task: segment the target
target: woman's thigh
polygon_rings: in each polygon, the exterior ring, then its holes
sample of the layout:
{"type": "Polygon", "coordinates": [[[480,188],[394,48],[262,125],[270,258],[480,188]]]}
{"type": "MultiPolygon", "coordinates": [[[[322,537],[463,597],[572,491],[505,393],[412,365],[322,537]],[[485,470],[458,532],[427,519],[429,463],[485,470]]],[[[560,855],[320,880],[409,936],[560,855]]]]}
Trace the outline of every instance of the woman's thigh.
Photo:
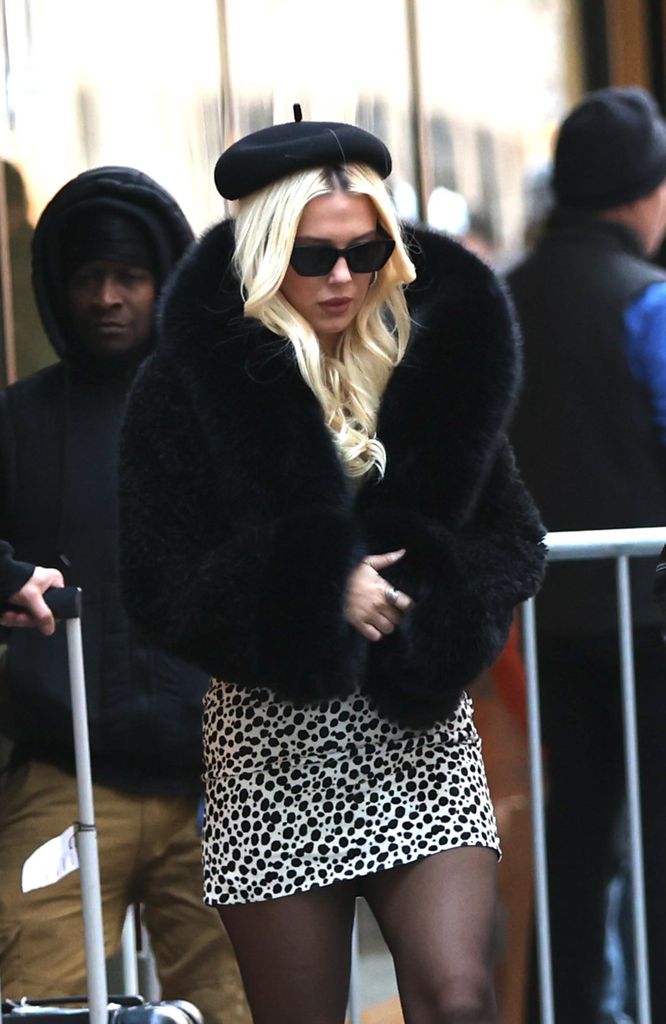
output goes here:
{"type": "Polygon", "coordinates": [[[493,953],[496,928],[496,853],[486,848],[463,847],[430,856],[411,864],[381,872],[363,879],[361,890],[378,922],[393,957],[406,1024],[435,1024],[461,1021],[488,1024],[496,1020],[493,984],[493,953]]]}
{"type": "Polygon", "coordinates": [[[347,1002],[356,889],[352,883],[336,883],[319,889],[247,905],[219,907],[219,913],[235,950],[255,1024],[343,1024],[347,1002]]]}

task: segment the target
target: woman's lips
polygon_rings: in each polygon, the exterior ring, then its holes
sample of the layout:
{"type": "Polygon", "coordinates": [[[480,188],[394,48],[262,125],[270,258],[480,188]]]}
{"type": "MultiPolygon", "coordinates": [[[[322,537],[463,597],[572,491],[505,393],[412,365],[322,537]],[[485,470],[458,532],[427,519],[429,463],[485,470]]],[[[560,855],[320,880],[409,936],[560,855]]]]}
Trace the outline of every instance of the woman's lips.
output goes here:
{"type": "Polygon", "coordinates": [[[345,313],[353,301],[350,299],[340,299],[334,299],[321,302],[320,305],[324,310],[335,313],[345,313]]]}

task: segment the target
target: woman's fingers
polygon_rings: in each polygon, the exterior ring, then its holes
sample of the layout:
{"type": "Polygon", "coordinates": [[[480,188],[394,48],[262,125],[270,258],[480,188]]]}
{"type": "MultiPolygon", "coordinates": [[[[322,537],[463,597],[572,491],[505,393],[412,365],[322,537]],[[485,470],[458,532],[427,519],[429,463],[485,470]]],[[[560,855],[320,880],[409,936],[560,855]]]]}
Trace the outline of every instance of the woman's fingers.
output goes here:
{"type": "Polygon", "coordinates": [[[400,623],[402,614],[394,608],[390,606],[380,606],[368,610],[359,624],[368,628],[360,631],[370,639],[377,640],[385,636],[391,635],[400,623]]]}
{"type": "Polygon", "coordinates": [[[381,576],[378,570],[387,568],[399,560],[405,553],[405,548],[396,551],[367,556],[353,571],[348,582],[345,609],[345,617],[363,636],[372,641],[378,641],[384,636],[390,635],[400,624],[403,614],[412,607],[413,601],[409,596],[396,588],[381,576]]]}
{"type": "Polygon", "coordinates": [[[398,626],[401,621],[403,613],[393,604],[382,601],[381,603],[377,605],[375,610],[376,614],[389,620],[393,626],[398,626]]]}
{"type": "Polygon", "coordinates": [[[367,619],[360,624],[360,632],[369,639],[374,641],[379,640],[383,637],[392,634],[400,622],[401,615],[391,614],[389,610],[384,615],[376,609],[367,619]]]}
{"type": "Polygon", "coordinates": [[[374,611],[366,620],[366,624],[378,631],[383,636],[390,635],[395,629],[398,623],[393,622],[389,618],[378,611],[374,611]]]}
{"type": "Polygon", "coordinates": [[[396,609],[401,613],[408,611],[413,606],[413,600],[405,593],[395,588],[387,583],[386,590],[386,599],[389,605],[396,609]]]}
{"type": "Polygon", "coordinates": [[[373,642],[376,642],[382,639],[383,634],[374,626],[367,622],[361,622],[355,625],[355,627],[359,633],[367,639],[373,642]]]}
{"type": "MultiPolygon", "coordinates": [[[[372,568],[379,574],[382,569],[388,568],[404,556],[407,550],[403,548],[395,551],[374,555],[366,556],[363,561],[372,568]]],[[[398,609],[401,613],[407,611],[412,607],[413,603],[412,599],[405,593],[396,589],[392,585],[387,582],[385,592],[387,603],[398,609]]]]}
{"type": "Polygon", "coordinates": [[[406,549],[398,549],[400,550],[374,555],[368,555],[363,559],[364,563],[370,566],[378,572],[390,566],[399,560],[405,553],[406,549]]]}

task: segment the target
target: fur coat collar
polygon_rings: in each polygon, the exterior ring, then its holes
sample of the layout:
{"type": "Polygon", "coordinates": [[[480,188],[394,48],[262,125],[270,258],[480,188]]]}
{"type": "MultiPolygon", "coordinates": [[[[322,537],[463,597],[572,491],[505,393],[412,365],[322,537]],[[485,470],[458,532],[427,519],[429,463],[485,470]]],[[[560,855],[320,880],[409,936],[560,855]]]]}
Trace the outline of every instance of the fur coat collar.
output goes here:
{"type": "MultiPolygon", "coordinates": [[[[434,233],[412,228],[408,234],[410,253],[417,267],[417,279],[406,292],[415,330],[406,355],[388,383],[379,416],[377,433],[389,453],[384,489],[410,489],[438,504],[445,491],[447,508],[463,517],[472,505],[485,470],[503,436],[516,397],[520,373],[518,336],[507,299],[492,271],[459,244],[434,233]]],[[[168,296],[161,313],[163,346],[180,365],[182,372],[214,402],[220,386],[235,389],[243,376],[246,394],[259,396],[271,387],[294,400],[289,412],[292,417],[304,412],[315,418],[330,454],[334,453],[315,401],[301,380],[287,344],[255,321],[244,319],[238,281],[230,265],[233,252],[233,223],[227,220],[212,230],[189,257],[168,296]]],[[[260,443],[266,443],[261,422],[256,425],[260,443]]],[[[302,441],[316,428],[309,422],[302,441]]]]}
{"type": "Polygon", "coordinates": [[[422,723],[447,714],[464,686],[495,658],[503,645],[515,604],[535,592],[543,569],[542,524],[516,472],[505,434],[519,379],[518,339],[508,301],[491,270],[455,242],[433,233],[412,229],[407,238],[418,276],[407,292],[413,330],[407,352],[388,383],[379,412],[377,432],[388,453],[384,480],[368,479],[357,492],[347,480],[315,398],[301,378],[287,343],[243,315],[238,283],[230,266],[234,228],[226,221],[212,229],[185,259],[160,312],[161,341],[132,396],[123,439],[122,503],[126,541],[123,557],[126,601],[145,632],[219,676],[243,686],[268,686],[289,699],[308,700],[349,693],[358,685],[371,693],[386,716],[422,723]],[[405,547],[407,555],[383,575],[417,602],[393,635],[371,645],[352,630],[343,616],[345,585],[350,569],[363,555],[405,547]],[[181,600],[167,596],[173,578],[183,581],[181,600]]]}

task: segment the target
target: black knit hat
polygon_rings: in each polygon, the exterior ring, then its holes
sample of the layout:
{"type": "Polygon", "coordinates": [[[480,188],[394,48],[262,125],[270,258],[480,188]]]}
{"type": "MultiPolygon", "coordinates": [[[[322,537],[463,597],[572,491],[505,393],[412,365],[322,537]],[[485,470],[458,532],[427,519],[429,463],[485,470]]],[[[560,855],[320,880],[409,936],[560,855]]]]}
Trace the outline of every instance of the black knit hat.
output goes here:
{"type": "Polygon", "coordinates": [[[271,126],[248,135],[230,146],[218,159],[214,174],[216,187],[223,197],[230,200],[244,197],[297,171],[311,167],[328,166],[356,162],[368,165],[384,179],[390,174],[392,165],[389,151],[383,142],[365,130],[345,123],[305,121],[297,121],[271,126]]]}
{"type": "Polygon", "coordinates": [[[140,220],[117,210],[107,208],[103,204],[91,205],[81,204],[80,208],[75,208],[66,220],[61,238],[61,271],[65,281],[82,264],[97,260],[111,260],[147,269],[157,276],[158,270],[157,256],[150,235],[140,220]]]}
{"type": "Polygon", "coordinates": [[[608,209],[647,195],[666,178],[666,127],[653,96],[639,87],[613,87],[590,92],[562,122],[555,148],[553,186],[559,204],[574,209],[597,211],[608,209]]]}

